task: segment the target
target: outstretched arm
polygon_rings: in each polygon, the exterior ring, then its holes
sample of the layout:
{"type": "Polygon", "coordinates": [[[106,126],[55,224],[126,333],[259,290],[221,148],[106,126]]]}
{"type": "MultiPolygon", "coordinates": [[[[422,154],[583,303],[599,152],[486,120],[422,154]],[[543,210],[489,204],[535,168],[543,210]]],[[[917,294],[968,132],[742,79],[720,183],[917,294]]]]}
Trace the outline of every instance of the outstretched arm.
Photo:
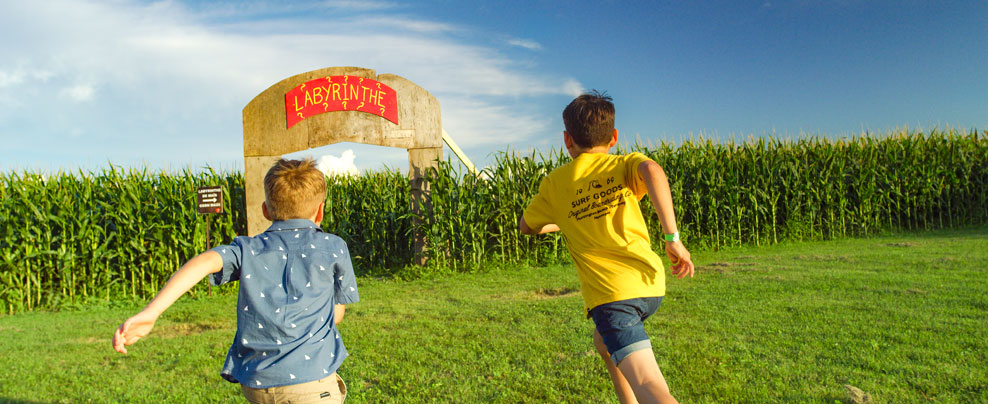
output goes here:
{"type": "Polygon", "coordinates": [[[206,276],[212,273],[218,272],[222,269],[223,263],[221,256],[214,251],[207,251],[191,259],[177,271],[173,275],[166,284],[143,310],[127,320],[115,331],[113,339],[113,347],[117,351],[126,355],[127,351],[125,346],[133,344],[150,332],[159,316],[180,297],[206,276]]]}
{"type": "MultiPolygon", "coordinates": [[[[650,200],[658,216],[663,230],[667,234],[678,233],[672,199],[668,180],[661,166],[656,162],[649,160],[639,164],[638,171],[644,182],[648,192],[650,200]]],[[[694,265],[691,260],[690,253],[680,241],[666,242],[665,248],[667,255],[672,262],[672,274],[680,278],[694,275],[694,265]]]]}
{"type": "Polygon", "coordinates": [[[528,235],[532,235],[541,234],[558,231],[561,229],[555,224],[547,224],[542,227],[537,229],[533,229],[528,226],[523,217],[520,221],[519,226],[521,233],[528,235]]]}

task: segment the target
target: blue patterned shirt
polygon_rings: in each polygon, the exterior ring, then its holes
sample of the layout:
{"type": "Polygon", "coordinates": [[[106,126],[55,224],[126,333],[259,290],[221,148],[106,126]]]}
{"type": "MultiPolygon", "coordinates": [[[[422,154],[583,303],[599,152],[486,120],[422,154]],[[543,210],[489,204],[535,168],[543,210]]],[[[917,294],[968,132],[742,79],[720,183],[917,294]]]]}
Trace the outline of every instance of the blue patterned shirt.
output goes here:
{"type": "Polygon", "coordinates": [[[237,311],[237,332],[221,373],[223,379],[255,388],[264,388],[298,384],[322,379],[336,371],[347,355],[341,336],[334,323],[334,305],[359,302],[355,277],[346,243],[337,236],[325,233],[312,221],[305,219],[292,219],[276,222],[262,234],[252,237],[236,237],[231,244],[212,248],[223,258],[223,269],[209,277],[214,286],[234,281],[240,281],[237,311]]]}

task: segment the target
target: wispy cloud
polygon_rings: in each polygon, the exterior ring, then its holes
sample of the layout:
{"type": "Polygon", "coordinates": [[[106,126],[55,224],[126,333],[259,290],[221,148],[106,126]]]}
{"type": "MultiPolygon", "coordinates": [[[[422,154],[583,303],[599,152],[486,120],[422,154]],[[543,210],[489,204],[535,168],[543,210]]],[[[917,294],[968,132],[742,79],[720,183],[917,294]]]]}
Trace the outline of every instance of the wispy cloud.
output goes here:
{"type": "Polygon", "coordinates": [[[9,85],[20,84],[23,80],[23,75],[17,72],[10,72],[0,71],[0,87],[4,87],[9,85]]]}
{"type": "Polygon", "coordinates": [[[514,38],[507,41],[508,45],[524,48],[530,50],[542,50],[542,46],[538,43],[531,40],[514,38]]]}
{"type": "MultiPolygon", "coordinates": [[[[457,133],[457,141],[466,146],[525,139],[540,130],[542,118],[530,108],[513,107],[519,98],[573,94],[579,83],[572,79],[539,72],[515,63],[505,50],[471,43],[454,34],[468,28],[380,12],[333,17],[305,16],[308,20],[324,18],[321,31],[287,16],[257,20],[226,19],[221,23],[207,22],[216,12],[197,10],[176,2],[142,3],[120,0],[111,3],[57,0],[43,2],[6,2],[0,10],[0,23],[6,33],[0,40],[0,103],[0,137],[18,139],[7,146],[19,151],[47,147],[74,133],[93,134],[76,137],[76,142],[61,145],[102,161],[104,148],[109,156],[142,156],[151,161],[201,159],[240,160],[240,111],[255,95],[287,76],[327,66],[361,66],[404,76],[433,93],[444,107],[444,123],[457,133]],[[53,94],[72,102],[85,104],[89,107],[52,109],[44,94],[53,94]],[[26,111],[52,111],[45,121],[23,119],[26,111]],[[203,147],[188,148],[194,143],[203,147]]],[[[400,6],[389,2],[331,1],[317,4],[327,7],[385,11],[400,6]]],[[[514,46],[537,47],[535,42],[519,40],[514,46]]]]}
{"type": "Polygon", "coordinates": [[[333,8],[356,10],[381,10],[399,7],[398,3],[386,1],[364,0],[328,0],[323,3],[328,7],[333,8]]]}
{"type": "Polygon", "coordinates": [[[10,70],[0,70],[0,88],[8,86],[11,86],[23,83],[25,79],[44,82],[45,81],[52,77],[52,73],[42,70],[33,70],[22,67],[18,67],[10,70]]]}
{"type": "Polygon", "coordinates": [[[405,18],[385,16],[366,16],[352,21],[349,25],[361,31],[365,30],[369,27],[387,27],[394,35],[395,31],[404,30],[421,33],[438,34],[463,31],[463,29],[454,25],[439,22],[420,20],[413,20],[405,18]]]}
{"type": "Polygon", "coordinates": [[[567,79],[563,84],[563,93],[567,95],[571,96],[575,98],[586,91],[582,84],[574,79],[567,79]]]}
{"type": "MultiPolygon", "coordinates": [[[[460,147],[476,149],[500,145],[506,145],[522,142],[535,133],[555,132],[552,128],[553,120],[542,116],[526,113],[526,106],[520,103],[504,102],[498,103],[486,102],[467,96],[453,96],[447,98],[447,102],[443,105],[443,125],[460,147]]],[[[555,112],[550,118],[557,118],[555,112]]],[[[504,147],[495,147],[496,150],[504,147]]]]}
{"type": "Polygon", "coordinates": [[[60,93],[61,96],[75,102],[84,102],[93,100],[95,91],[94,87],[88,84],[80,84],[63,89],[60,93]]]}
{"type": "Polygon", "coordinates": [[[314,0],[269,1],[212,0],[207,2],[186,3],[182,6],[189,11],[190,16],[202,21],[232,21],[245,18],[267,18],[292,15],[296,16],[317,15],[322,15],[327,12],[336,13],[359,13],[388,11],[407,8],[404,4],[395,2],[367,0],[314,0]]]}

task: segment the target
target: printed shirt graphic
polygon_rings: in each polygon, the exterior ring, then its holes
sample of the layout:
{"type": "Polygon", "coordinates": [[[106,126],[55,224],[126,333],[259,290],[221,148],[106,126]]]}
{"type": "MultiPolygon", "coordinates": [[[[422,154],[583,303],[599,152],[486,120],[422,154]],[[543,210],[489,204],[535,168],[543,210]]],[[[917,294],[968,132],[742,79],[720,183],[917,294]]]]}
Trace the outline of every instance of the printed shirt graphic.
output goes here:
{"type": "Polygon", "coordinates": [[[637,170],[638,165],[650,159],[639,152],[621,156],[601,153],[583,153],[570,162],[553,170],[541,183],[538,193],[524,212],[524,221],[532,228],[539,228],[547,224],[556,224],[560,228],[576,266],[586,310],[610,302],[641,297],[664,296],[665,290],[664,268],[658,256],[651,248],[648,232],[638,202],[648,192],[637,170]]]}
{"type": "Polygon", "coordinates": [[[213,248],[223,259],[223,270],[209,277],[213,286],[239,280],[239,292],[237,310],[237,332],[221,373],[224,379],[254,388],[265,388],[304,383],[321,379],[337,370],[347,355],[341,336],[334,323],[334,305],[360,301],[347,244],[337,236],[325,233],[312,221],[303,218],[276,222],[265,232],[254,237],[237,237],[231,244],[213,248]]]}

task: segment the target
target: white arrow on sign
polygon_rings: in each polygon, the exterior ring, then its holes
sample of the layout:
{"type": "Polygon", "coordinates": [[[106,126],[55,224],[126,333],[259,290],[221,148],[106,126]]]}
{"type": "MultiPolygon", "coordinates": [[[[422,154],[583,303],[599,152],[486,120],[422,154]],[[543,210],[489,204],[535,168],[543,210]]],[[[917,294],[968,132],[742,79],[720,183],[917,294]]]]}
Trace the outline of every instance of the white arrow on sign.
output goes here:
{"type": "Polygon", "coordinates": [[[209,202],[216,202],[217,200],[217,198],[213,197],[211,198],[205,198],[201,201],[204,203],[209,202]]]}

